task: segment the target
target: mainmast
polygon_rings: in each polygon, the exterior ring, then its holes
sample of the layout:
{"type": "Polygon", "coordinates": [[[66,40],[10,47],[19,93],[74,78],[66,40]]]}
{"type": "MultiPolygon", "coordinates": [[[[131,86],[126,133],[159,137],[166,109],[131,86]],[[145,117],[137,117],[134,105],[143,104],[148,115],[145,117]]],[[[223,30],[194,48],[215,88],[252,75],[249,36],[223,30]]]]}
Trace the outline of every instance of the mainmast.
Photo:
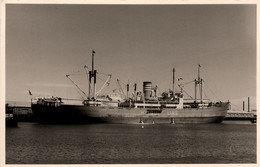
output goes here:
{"type": "Polygon", "coordinates": [[[90,92],[91,86],[91,82],[93,76],[94,79],[94,86],[93,97],[95,101],[96,97],[96,73],[97,73],[95,69],[94,71],[94,54],[96,53],[93,49],[92,52],[92,70],[90,71],[89,72],[89,99],[91,95],[90,94],[91,94],[90,92]]]}

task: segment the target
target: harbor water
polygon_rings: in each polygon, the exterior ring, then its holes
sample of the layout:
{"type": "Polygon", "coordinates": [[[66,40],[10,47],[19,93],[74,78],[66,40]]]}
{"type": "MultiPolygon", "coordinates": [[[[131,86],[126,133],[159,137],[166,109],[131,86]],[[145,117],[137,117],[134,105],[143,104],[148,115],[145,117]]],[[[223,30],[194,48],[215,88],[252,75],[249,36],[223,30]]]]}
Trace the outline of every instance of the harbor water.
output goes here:
{"type": "Polygon", "coordinates": [[[236,123],[235,121],[225,122],[219,124],[198,124],[194,125],[188,124],[148,124],[150,125],[142,124],[131,125],[123,124],[107,124],[61,125],[53,125],[25,122],[19,122],[18,128],[6,127],[6,164],[192,164],[218,164],[249,163],[256,163],[256,125],[249,122],[236,123]]]}

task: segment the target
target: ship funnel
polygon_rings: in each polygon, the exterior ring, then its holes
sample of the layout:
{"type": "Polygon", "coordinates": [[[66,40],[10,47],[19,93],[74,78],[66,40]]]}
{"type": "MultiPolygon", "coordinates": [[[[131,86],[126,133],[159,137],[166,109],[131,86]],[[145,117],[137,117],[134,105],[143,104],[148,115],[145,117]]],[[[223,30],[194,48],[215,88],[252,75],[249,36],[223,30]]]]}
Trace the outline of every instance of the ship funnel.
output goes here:
{"type": "Polygon", "coordinates": [[[143,86],[144,98],[146,99],[151,97],[152,95],[152,82],[143,82],[143,86]]]}

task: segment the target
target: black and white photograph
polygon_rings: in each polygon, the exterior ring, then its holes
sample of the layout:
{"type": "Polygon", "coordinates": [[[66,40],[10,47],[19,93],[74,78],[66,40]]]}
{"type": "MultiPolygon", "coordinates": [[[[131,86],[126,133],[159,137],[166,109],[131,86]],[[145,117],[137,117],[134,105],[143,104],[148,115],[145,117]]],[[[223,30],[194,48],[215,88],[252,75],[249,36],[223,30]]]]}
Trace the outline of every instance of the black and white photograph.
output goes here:
{"type": "Polygon", "coordinates": [[[113,164],[128,165],[139,165],[158,164],[163,165],[206,164],[210,165],[221,164],[245,164],[258,165],[257,154],[257,62],[257,18],[259,1],[230,1],[230,3],[197,3],[200,1],[180,1],[172,2],[156,1],[152,3],[134,3],[126,1],[117,1],[108,3],[80,1],[54,1],[44,2],[2,1],[1,6],[1,109],[2,159],[1,165],[109,165],[113,164]]]}

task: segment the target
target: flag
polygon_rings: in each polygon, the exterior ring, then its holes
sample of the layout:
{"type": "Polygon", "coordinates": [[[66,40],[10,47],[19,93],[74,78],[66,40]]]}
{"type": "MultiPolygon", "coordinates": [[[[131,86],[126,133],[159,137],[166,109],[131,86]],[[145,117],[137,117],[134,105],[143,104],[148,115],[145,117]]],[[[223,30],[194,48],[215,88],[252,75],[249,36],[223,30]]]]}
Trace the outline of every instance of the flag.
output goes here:
{"type": "Polygon", "coordinates": [[[32,95],[31,91],[29,89],[28,92],[29,90],[29,95],[32,95]]]}

